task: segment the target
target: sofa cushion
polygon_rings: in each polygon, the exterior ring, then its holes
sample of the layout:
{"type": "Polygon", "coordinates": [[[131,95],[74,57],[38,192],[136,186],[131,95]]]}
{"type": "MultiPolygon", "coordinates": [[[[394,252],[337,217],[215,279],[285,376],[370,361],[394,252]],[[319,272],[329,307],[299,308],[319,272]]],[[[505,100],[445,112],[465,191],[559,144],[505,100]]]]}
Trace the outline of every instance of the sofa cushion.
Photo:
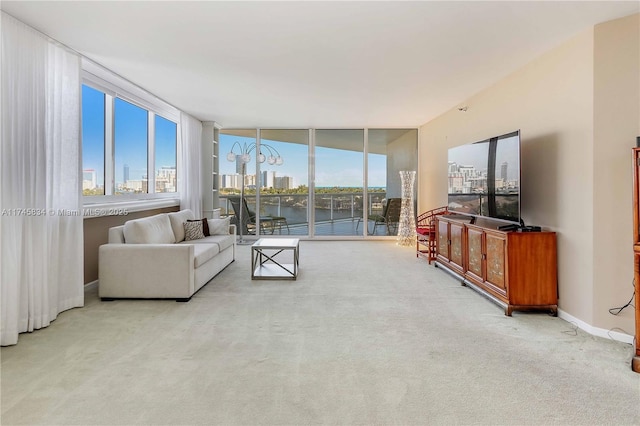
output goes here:
{"type": "Polygon", "coordinates": [[[220,250],[217,244],[194,244],[194,267],[197,268],[205,263],[218,254],[220,250]]]}
{"type": "Polygon", "coordinates": [[[175,237],[175,242],[180,242],[185,239],[184,228],[184,223],[190,220],[194,220],[195,218],[194,214],[190,209],[186,209],[176,212],[168,213],[169,220],[175,237]]]}
{"type": "Polygon", "coordinates": [[[123,234],[124,234],[125,243],[132,244],[166,244],[174,243],[175,239],[169,218],[167,214],[161,214],[153,216],[127,221],[124,226],[123,234]]]}
{"type": "Polygon", "coordinates": [[[209,235],[213,236],[214,235],[229,235],[230,221],[230,216],[222,219],[208,219],[209,235]]]}
{"type": "Polygon", "coordinates": [[[213,235],[199,240],[189,241],[189,243],[193,243],[194,245],[203,244],[209,244],[216,243],[219,247],[220,251],[222,251],[229,247],[233,245],[235,240],[235,236],[231,235],[213,235]]]}
{"type": "Polygon", "coordinates": [[[188,241],[201,239],[205,237],[203,232],[202,221],[188,221],[184,223],[185,240],[183,241],[188,241]]]}

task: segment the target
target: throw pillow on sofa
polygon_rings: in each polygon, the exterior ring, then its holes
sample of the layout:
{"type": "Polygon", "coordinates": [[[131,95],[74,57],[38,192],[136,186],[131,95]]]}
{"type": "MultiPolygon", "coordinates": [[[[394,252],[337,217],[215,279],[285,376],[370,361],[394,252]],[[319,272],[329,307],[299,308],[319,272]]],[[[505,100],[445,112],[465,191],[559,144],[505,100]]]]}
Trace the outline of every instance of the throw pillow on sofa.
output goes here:
{"type": "Polygon", "coordinates": [[[230,217],[228,217],[221,219],[207,219],[209,231],[209,235],[229,235],[230,217]]]}
{"type": "Polygon", "coordinates": [[[209,236],[211,235],[209,229],[208,224],[208,220],[205,218],[202,219],[188,220],[186,221],[189,222],[201,222],[202,224],[202,230],[205,237],[209,236]]]}
{"type": "Polygon", "coordinates": [[[185,241],[196,240],[201,239],[205,237],[203,230],[202,221],[190,221],[188,222],[184,222],[184,227],[185,241]]]}

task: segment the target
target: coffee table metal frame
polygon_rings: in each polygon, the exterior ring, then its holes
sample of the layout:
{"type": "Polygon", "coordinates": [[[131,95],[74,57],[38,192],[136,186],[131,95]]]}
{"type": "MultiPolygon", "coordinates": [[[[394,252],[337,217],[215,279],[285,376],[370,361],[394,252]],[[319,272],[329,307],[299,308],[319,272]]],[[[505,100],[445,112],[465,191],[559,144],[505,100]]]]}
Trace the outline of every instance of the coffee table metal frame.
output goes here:
{"type": "Polygon", "coordinates": [[[295,280],[297,279],[299,263],[299,239],[261,238],[254,243],[251,247],[252,253],[252,280],[277,280],[286,279],[295,280]],[[286,263],[275,259],[276,256],[287,251],[292,251],[293,258],[292,263],[286,263]]]}

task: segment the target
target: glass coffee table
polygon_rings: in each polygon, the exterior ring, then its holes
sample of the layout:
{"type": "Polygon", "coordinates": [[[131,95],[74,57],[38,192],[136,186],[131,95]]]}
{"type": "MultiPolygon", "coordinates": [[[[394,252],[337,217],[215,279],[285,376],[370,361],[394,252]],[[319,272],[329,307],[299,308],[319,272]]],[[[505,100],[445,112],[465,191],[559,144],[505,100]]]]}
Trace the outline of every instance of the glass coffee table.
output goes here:
{"type": "Polygon", "coordinates": [[[254,243],[251,247],[252,257],[252,280],[256,280],[260,279],[265,280],[288,279],[293,280],[297,279],[299,260],[299,239],[261,238],[254,243]],[[280,254],[279,260],[274,259],[280,254]]]}

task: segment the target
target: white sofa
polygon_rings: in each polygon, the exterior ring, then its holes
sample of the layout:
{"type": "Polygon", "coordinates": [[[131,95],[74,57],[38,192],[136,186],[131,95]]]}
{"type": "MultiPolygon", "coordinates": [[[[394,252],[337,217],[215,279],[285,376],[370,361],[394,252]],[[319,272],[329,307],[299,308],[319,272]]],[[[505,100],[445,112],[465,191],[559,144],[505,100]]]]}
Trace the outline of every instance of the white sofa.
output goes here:
{"type": "Polygon", "coordinates": [[[112,300],[118,298],[138,298],[149,299],[164,298],[188,301],[195,293],[235,259],[236,231],[235,225],[230,225],[228,219],[211,219],[207,221],[213,235],[194,240],[185,241],[185,222],[195,219],[192,210],[183,210],[178,212],[158,215],[127,221],[124,225],[110,228],[108,243],[99,247],[99,297],[103,300],[112,300]]]}

